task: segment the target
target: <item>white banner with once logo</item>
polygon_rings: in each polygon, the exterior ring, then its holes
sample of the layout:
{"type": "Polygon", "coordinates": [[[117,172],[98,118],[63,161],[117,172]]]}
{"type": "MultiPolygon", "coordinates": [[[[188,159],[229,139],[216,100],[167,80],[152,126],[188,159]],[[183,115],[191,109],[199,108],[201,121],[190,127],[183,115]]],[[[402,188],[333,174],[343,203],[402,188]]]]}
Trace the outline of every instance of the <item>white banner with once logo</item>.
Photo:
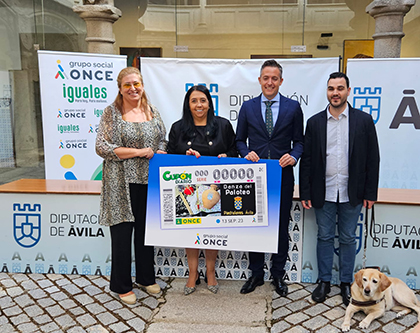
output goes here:
{"type": "MultiPolygon", "coordinates": [[[[161,114],[168,132],[173,123],[181,118],[184,98],[186,92],[191,86],[199,84],[205,85],[209,90],[212,97],[216,115],[229,119],[235,129],[239,111],[244,101],[258,96],[262,92],[258,80],[261,66],[265,60],[257,59],[184,59],[156,58],[141,58],[141,71],[144,78],[145,90],[150,98],[151,103],[157,107],[161,114]]],[[[280,88],[280,93],[299,102],[304,113],[305,121],[312,115],[325,108],[328,102],[326,98],[326,85],[329,74],[338,70],[339,58],[309,58],[307,59],[279,59],[278,62],[282,65],[284,82],[280,88]]]]}
{"type": "Polygon", "coordinates": [[[46,179],[100,180],[102,175],[102,160],[95,152],[95,146],[96,134],[100,118],[105,107],[113,102],[118,92],[116,79],[120,70],[126,67],[126,56],[104,55],[81,53],[38,51],[43,125],[46,179]]]}

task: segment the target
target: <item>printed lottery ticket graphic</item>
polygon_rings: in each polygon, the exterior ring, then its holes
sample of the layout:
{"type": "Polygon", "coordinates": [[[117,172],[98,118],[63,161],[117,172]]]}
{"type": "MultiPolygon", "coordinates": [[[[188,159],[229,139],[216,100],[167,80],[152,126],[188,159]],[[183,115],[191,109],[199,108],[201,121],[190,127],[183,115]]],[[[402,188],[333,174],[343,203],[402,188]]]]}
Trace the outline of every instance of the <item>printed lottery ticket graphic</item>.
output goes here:
{"type": "Polygon", "coordinates": [[[221,210],[220,189],[218,185],[196,184],[191,185],[176,185],[175,188],[176,197],[175,201],[176,213],[176,218],[208,215],[219,216],[221,215],[221,210]]]}
{"type": "Polygon", "coordinates": [[[243,166],[239,165],[210,166],[172,167],[160,167],[161,204],[162,229],[175,228],[196,228],[246,226],[268,226],[268,220],[265,213],[267,209],[266,178],[266,168],[264,164],[243,166]]]}

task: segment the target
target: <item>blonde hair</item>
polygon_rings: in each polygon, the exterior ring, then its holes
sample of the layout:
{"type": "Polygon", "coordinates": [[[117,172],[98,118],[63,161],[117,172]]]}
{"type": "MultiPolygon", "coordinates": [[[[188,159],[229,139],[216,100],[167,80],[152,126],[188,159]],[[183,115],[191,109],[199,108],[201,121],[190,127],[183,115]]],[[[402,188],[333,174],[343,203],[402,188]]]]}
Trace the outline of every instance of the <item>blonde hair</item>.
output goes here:
{"type": "MultiPolygon", "coordinates": [[[[139,77],[141,83],[144,87],[143,78],[140,72],[137,68],[133,67],[126,67],[119,72],[117,79],[117,84],[119,89],[121,89],[121,84],[124,77],[131,74],[137,74],[139,77]]],[[[141,105],[145,111],[146,115],[152,117],[151,113],[149,110],[148,104],[148,100],[145,92],[143,88],[143,91],[141,99],[141,105]]],[[[122,95],[120,91],[118,91],[118,93],[114,103],[117,108],[121,113],[123,110],[123,99],[122,95]]]]}

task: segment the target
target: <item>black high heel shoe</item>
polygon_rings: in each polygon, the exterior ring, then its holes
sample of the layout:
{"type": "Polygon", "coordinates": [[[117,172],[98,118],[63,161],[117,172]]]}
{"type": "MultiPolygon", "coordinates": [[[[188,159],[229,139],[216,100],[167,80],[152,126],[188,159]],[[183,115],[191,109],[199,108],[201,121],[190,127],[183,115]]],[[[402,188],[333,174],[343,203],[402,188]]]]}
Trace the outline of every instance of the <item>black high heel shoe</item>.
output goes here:
{"type": "MultiPolygon", "coordinates": [[[[201,282],[199,273],[197,270],[197,276],[196,285],[200,285],[201,282]]],[[[206,281],[206,278],[205,279],[206,281]]]]}

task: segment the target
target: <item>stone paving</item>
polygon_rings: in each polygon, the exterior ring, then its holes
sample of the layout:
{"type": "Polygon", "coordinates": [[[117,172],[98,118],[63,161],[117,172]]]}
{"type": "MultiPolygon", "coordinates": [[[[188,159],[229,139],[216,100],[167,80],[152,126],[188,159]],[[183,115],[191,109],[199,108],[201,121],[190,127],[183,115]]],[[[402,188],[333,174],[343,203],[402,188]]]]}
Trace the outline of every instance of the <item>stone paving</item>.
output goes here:
{"type": "MultiPolygon", "coordinates": [[[[212,332],[269,332],[273,333],[284,332],[290,333],[305,332],[339,332],[345,311],[338,288],[334,285],[326,301],[320,304],[314,304],[310,296],[315,284],[290,284],[288,297],[279,297],[267,283],[249,295],[241,295],[239,291],[242,281],[219,281],[221,286],[219,294],[214,295],[204,288],[187,297],[181,295],[185,279],[157,279],[163,291],[156,295],[150,295],[137,287],[133,288],[139,301],[134,305],[126,305],[120,302],[117,295],[109,291],[109,277],[72,275],[0,273],[0,333],[19,332],[25,333],[40,332],[92,333],[113,332],[195,332],[199,331],[212,332]],[[194,309],[201,308],[208,313],[212,311],[225,314],[201,326],[200,318],[193,318],[194,309]],[[184,303],[189,305],[189,315],[182,314],[184,303]],[[252,305],[257,307],[250,313],[245,311],[252,305]],[[188,321],[195,322],[190,326],[188,321]]],[[[413,313],[397,319],[395,312],[387,312],[382,318],[375,320],[367,330],[361,330],[357,328],[358,323],[364,318],[364,314],[358,313],[354,316],[351,333],[360,332],[377,332],[390,333],[409,332],[417,324],[417,314],[413,313]]],[[[415,293],[420,300],[419,289],[415,293]]]]}

